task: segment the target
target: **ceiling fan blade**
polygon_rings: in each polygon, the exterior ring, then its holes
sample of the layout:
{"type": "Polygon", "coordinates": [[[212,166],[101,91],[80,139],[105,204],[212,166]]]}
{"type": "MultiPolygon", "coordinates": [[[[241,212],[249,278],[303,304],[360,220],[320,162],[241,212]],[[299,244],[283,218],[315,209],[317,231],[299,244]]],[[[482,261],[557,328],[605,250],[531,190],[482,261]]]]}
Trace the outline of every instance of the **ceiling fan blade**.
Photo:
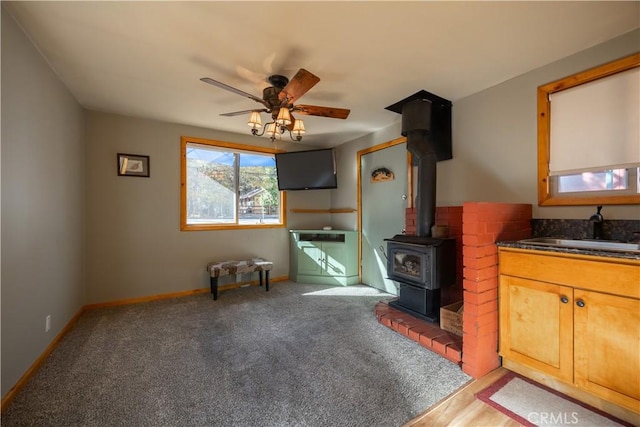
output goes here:
{"type": "Polygon", "coordinates": [[[256,109],[252,109],[250,110],[246,110],[219,114],[222,116],[230,117],[235,116],[241,115],[248,114],[255,111],[260,112],[268,112],[268,110],[266,109],[254,110],[256,109]]]}
{"type": "Polygon", "coordinates": [[[251,99],[264,105],[269,108],[269,106],[263,99],[243,91],[223,83],[212,79],[204,76],[204,78],[199,79],[204,82],[218,87],[251,99]]]}
{"type": "Polygon", "coordinates": [[[316,84],[321,80],[318,77],[304,69],[300,69],[278,95],[282,105],[291,104],[303,95],[316,84]]]}
{"type": "Polygon", "coordinates": [[[346,119],[350,113],[350,110],[346,109],[330,107],[307,105],[298,104],[294,106],[293,110],[300,114],[306,115],[310,115],[326,117],[331,118],[346,119]]]}

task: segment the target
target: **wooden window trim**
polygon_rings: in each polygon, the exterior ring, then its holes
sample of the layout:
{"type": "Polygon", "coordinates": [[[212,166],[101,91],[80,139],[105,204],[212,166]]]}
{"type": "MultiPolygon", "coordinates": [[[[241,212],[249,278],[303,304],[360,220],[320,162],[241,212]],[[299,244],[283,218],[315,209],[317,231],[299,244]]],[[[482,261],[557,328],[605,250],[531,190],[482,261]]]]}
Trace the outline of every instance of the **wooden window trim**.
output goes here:
{"type": "Polygon", "coordinates": [[[549,168],[550,156],[550,106],[549,95],[567,89],[640,66],[640,52],[605,64],[538,87],[537,96],[538,121],[537,125],[538,141],[538,206],[606,205],[640,204],[640,195],[619,195],[575,197],[554,195],[550,190],[549,168]]]}
{"type": "Polygon", "coordinates": [[[187,213],[186,209],[187,203],[187,162],[186,149],[188,143],[206,145],[221,148],[227,148],[231,150],[236,150],[260,153],[275,154],[284,151],[265,147],[247,145],[207,139],[183,136],[181,139],[181,174],[180,197],[180,231],[205,231],[218,230],[241,229],[258,229],[281,228],[286,227],[286,191],[280,191],[280,215],[281,223],[277,224],[187,224],[187,213]]]}

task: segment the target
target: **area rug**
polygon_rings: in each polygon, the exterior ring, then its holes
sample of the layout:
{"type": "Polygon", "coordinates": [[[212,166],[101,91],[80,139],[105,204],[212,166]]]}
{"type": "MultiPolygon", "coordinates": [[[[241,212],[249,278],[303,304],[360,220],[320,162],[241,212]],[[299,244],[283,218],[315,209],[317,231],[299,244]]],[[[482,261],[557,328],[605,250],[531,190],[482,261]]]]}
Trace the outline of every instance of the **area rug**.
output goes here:
{"type": "Polygon", "coordinates": [[[487,388],[476,394],[477,398],[510,417],[524,426],[554,426],[569,425],[583,427],[629,426],[633,427],[633,425],[610,415],[515,373],[509,372],[487,388]]]}

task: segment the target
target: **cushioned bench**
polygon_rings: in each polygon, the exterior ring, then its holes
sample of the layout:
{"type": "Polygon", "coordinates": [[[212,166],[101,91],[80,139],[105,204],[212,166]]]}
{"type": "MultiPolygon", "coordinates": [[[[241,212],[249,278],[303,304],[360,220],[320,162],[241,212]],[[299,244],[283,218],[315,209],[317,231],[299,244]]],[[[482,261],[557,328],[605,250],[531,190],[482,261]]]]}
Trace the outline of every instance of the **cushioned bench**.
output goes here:
{"type": "Polygon", "coordinates": [[[224,261],[220,262],[212,262],[207,265],[207,270],[210,274],[210,279],[211,291],[214,300],[217,300],[218,292],[218,278],[222,276],[258,272],[260,287],[263,283],[263,271],[265,276],[265,281],[266,291],[269,291],[269,271],[273,268],[273,263],[263,258],[252,258],[252,259],[224,261]]]}

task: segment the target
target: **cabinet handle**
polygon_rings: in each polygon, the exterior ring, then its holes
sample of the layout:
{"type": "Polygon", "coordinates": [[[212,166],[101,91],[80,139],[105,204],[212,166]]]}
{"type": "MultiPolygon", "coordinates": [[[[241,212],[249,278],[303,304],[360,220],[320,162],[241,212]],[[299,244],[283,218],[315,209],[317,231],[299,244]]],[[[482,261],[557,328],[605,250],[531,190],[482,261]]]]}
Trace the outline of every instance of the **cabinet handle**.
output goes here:
{"type": "Polygon", "coordinates": [[[580,299],[579,298],[576,302],[577,306],[582,307],[584,307],[586,305],[584,301],[580,299]]]}
{"type": "Polygon", "coordinates": [[[563,295],[562,297],[561,295],[560,301],[565,304],[569,302],[569,301],[568,297],[563,295]]]}

